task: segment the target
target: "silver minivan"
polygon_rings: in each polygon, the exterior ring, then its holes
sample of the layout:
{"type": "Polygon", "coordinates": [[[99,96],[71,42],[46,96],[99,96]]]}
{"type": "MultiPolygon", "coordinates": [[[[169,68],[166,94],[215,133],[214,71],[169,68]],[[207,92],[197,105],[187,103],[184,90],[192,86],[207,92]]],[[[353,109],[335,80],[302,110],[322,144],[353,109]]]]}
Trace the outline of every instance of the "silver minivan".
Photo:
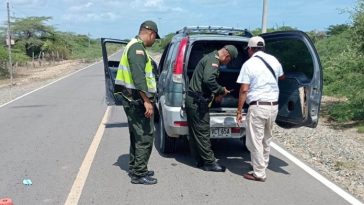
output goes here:
{"type": "MultiPolygon", "coordinates": [[[[249,58],[245,48],[251,35],[247,30],[222,27],[186,27],[176,33],[176,34],[164,50],[157,69],[158,79],[158,95],[156,105],[159,115],[158,148],[163,153],[172,153],[176,147],[176,139],[188,135],[188,123],[184,107],[184,101],[190,78],[198,62],[203,56],[228,44],[234,44],[238,49],[238,57],[228,64],[220,66],[219,84],[235,91],[224,97],[220,103],[213,103],[210,109],[211,139],[232,138],[241,138],[245,136],[245,123],[238,125],[235,117],[238,100],[239,89],[240,85],[236,83],[242,64],[249,58]]],[[[276,122],[280,126],[284,128],[292,128],[304,126],[311,127],[317,126],[322,93],[322,69],[318,55],[312,41],[303,31],[285,31],[281,32],[266,33],[261,35],[266,41],[266,52],[275,56],[282,64],[286,79],[279,82],[280,93],[279,100],[279,111],[276,122]]],[[[113,104],[118,101],[113,95],[115,73],[118,65],[118,61],[108,60],[106,43],[118,43],[125,44],[126,42],[113,39],[102,39],[107,103],[113,104]]],[[[245,113],[249,105],[244,105],[245,113]]]]}

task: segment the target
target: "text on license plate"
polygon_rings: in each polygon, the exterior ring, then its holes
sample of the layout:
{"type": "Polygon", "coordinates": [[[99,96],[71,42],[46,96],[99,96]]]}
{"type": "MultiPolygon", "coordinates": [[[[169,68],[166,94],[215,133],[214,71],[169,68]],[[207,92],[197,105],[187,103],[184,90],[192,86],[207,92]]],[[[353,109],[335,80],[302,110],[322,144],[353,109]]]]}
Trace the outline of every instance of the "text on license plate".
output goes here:
{"type": "Polygon", "coordinates": [[[210,130],[211,134],[211,137],[230,137],[231,135],[231,128],[211,128],[210,130]]]}

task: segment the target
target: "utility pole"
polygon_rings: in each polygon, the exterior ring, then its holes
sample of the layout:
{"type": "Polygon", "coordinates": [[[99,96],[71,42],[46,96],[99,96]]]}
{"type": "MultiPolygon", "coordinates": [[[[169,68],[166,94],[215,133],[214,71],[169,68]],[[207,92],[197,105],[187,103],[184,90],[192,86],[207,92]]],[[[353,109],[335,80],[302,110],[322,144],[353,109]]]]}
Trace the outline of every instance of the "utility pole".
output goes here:
{"type": "Polygon", "coordinates": [[[87,34],[88,38],[88,46],[90,49],[91,43],[90,41],[91,41],[90,37],[90,33],[87,34]]]}
{"type": "Polygon", "coordinates": [[[9,65],[10,81],[10,99],[12,99],[12,94],[13,78],[13,72],[12,65],[11,48],[11,38],[10,21],[10,15],[9,0],[7,3],[8,25],[7,34],[8,51],[9,57],[9,65]]]}
{"type": "Polygon", "coordinates": [[[266,33],[267,29],[267,24],[268,8],[268,0],[263,0],[263,7],[262,22],[262,33],[266,33]]]}

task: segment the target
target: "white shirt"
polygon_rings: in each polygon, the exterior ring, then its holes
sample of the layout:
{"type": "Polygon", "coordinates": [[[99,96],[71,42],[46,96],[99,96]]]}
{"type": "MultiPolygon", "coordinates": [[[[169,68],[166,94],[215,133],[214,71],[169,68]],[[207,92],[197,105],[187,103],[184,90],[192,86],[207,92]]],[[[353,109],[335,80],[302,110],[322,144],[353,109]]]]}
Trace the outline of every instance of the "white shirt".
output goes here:
{"type": "Polygon", "coordinates": [[[281,65],[277,59],[273,56],[265,53],[261,51],[257,51],[259,52],[254,53],[251,58],[246,61],[242,66],[240,73],[237,80],[237,83],[242,84],[249,84],[249,88],[246,101],[248,104],[254,101],[271,102],[278,101],[279,92],[278,83],[278,77],[284,76],[283,70],[281,65]],[[277,79],[275,79],[268,67],[264,64],[262,60],[256,57],[257,55],[263,58],[272,68],[275,73],[277,79]]]}

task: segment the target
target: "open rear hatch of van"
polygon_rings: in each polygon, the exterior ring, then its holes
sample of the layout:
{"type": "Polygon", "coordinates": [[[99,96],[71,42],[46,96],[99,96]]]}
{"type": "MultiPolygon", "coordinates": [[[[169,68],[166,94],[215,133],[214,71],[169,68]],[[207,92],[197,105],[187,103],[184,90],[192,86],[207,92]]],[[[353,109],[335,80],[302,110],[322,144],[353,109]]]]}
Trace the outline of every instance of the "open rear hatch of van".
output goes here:
{"type": "MultiPolygon", "coordinates": [[[[237,111],[240,84],[236,83],[243,62],[248,59],[248,55],[244,49],[243,49],[246,42],[238,41],[204,40],[196,41],[192,44],[188,59],[187,72],[188,78],[190,79],[197,64],[203,56],[215,50],[217,50],[228,44],[232,44],[236,46],[239,52],[238,57],[226,65],[220,65],[220,72],[218,82],[221,85],[232,91],[231,93],[222,98],[220,102],[213,101],[210,110],[210,116],[211,138],[237,138],[245,135],[245,123],[238,125],[236,119],[236,109],[237,111]]],[[[246,112],[242,114],[245,116],[246,112]]],[[[247,111],[247,109],[243,110],[247,111]]]]}

